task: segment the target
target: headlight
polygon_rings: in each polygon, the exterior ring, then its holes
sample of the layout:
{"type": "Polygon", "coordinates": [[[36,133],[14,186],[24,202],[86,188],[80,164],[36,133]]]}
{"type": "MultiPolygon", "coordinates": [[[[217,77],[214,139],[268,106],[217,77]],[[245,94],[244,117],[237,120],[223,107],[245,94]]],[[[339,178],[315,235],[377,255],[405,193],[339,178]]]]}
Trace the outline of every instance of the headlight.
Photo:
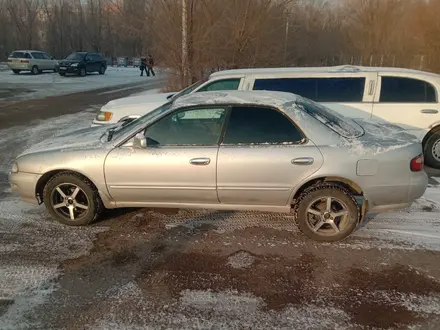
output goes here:
{"type": "Polygon", "coordinates": [[[19,172],[19,168],[17,163],[15,161],[14,164],[12,166],[11,172],[13,173],[17,173],[19,172]]]}
{"type": "Polygon", "coordinates": [[[75,63],[71,64],[71,67],[77,67],[78,65],[78,63],[75,63]]]}
{"type": "Polygon", "coordinates": [[[96,120],[101,121],[109,121],[112,117],[113,113],[112,112],[100,111],[98,115],[96,116],[96,120]]]}

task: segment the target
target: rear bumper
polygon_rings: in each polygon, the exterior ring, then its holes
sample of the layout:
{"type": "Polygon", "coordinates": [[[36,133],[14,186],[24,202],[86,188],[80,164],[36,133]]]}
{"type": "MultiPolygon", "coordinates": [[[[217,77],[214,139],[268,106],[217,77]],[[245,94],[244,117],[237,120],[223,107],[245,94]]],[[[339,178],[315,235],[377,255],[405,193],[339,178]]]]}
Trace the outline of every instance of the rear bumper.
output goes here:
{"type": "Polygon", "coordinates": [[[12,70],[31,70],[32,68],[32,64],[30,63],[18,63],[8,62],[8,67],[12,70]]]}
{"type": "Polygon", "coordinates": [[[11,186],[12,192],[17,192],[22,200],[28,203],[35,204],[39,205],[39,203],[36,197],[36,187],[37,183],[41,176],[40,174],[28,173],[22,172],[17,173],[9,173],[9,179],[11,186]]]}
{"type": "Polygon", "coordinates": [[[411,176],[409,185],[402,186],[380,187],[376,188],[376,193],[370,194],[367,198],[369,201],[369,206],[368,213],[378,213],[398,210],[409,207],[417,199],[423,196],[428,186],[428,177],[424,171],[411,176]],[[393,202],[384,202],[385,200],[391,201],[393,202]]]}

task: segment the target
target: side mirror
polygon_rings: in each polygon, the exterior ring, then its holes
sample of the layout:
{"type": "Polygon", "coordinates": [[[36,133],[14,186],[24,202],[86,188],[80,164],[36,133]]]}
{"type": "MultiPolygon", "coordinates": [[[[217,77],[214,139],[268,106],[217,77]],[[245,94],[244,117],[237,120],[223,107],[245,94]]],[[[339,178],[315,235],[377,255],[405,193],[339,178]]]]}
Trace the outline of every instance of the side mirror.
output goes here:
{"type": "Polygon", "coordinates": [[[170,94],[172,95],[167,96],[167,99],[171,99],[175,94],[170,94]]]}
{"type": "Polygon", "coordinates": [[[145,135],[142,133],[138,133],[134,138],[133,143],[133,147],[136,148],[146,148],[147,146],[147,141],[145,135]]]}

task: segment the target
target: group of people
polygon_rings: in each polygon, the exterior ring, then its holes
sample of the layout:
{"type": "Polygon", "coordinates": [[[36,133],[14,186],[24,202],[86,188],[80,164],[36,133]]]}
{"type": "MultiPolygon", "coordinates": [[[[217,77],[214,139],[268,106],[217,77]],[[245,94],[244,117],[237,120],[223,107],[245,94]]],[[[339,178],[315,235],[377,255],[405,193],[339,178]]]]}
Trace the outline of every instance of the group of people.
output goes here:
{"type": "Polygon", "coordinates": [[[144,70],[146,74],[148,76],[150,76],[151,73],[154,77],[155,75],[155,73],[153,68],[154,66],[154,60],[152,56],[153,55],[148,55],[147,59],[145,56],[141,56],[141,61],[140,68],[141,72],[140,76],[143,76],[144,70]]]}

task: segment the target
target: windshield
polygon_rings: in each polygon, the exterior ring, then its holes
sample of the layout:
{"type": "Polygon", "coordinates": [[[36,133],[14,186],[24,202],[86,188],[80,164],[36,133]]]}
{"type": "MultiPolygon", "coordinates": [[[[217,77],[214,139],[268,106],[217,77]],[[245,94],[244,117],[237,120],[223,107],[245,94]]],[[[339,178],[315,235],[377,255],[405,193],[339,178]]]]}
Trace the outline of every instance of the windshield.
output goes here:
{"type": "Polygon", "coordinates": [[[352,120],[326,107],[319,104],[309,101],[303,100],[297,102],[298,106],[310,115],[340,135],[347,138],[356,138],[362,136],[364,132],[363,128],[352,120]]]}
{"type": "Polygon", "coordinates": [[[173,96],[171,99],[173,101],[180,97],[188,94],[195,90],[197,88],[207,80],[200,80],[194,84],[189,86],[173,96]]]}
{"type": "Polygon", "coordinates": [[[156,117],[167,111],[171,108],[172,102],[169,102],[142,116],[133,121],[126,125],[114,127],[110,130],[113,130],[109,136],[109,140],[116,139],[124,135],[137,127],[140,129],[143,125],[145,125],[150,121],[156,117]]]}
{"type": "Polygon", "coordinates": [[[65,59],[70,60],[82,60],[84,58],[85,54],[86,53],[74,53],[70,55],[65,59]]]}

